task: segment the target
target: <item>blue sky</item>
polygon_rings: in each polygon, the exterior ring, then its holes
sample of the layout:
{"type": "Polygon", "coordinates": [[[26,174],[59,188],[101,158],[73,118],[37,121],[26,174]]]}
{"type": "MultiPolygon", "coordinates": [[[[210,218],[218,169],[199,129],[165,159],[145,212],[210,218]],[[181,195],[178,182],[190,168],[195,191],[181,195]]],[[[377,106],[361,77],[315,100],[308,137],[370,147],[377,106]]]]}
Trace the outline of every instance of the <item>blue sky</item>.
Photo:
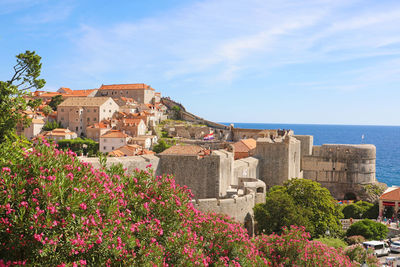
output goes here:
{"type": "Polygon", "coordinates": [[[47,81],[45,89],[54,91],[63,86],[73,89],[94,89],[104,84],[127,83],[146,83],[183,104],[189,111],[211,120],[223,122],[296,123],[400,125],[400,89],[400,1],[312,0],[308,1],[264,0],[237,0],[181,1],[177,0],[111,1],[0,0],[0,80],[7,80],[11,76],[16,54],[28,50],[35,50],[43,59],[42,77],[47,81]]]}

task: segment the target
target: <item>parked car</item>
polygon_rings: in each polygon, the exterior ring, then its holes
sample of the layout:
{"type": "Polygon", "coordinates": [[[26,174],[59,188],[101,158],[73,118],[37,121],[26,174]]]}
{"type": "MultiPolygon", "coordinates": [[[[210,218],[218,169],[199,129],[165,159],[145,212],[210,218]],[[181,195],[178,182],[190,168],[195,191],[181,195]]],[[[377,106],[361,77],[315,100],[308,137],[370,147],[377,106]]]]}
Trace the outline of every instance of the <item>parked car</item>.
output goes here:
{"type": "Polygon", "coordinates": [[[395,241],[391,243],[390,248],[391,252],[395,252],[399,253],[400,251],[400,241],[395,241]]]}
{"type": "Polygon", "coordinates": [[[367,249],[370,248],[375,252],[373,253],[377,256],[389,255],[390,251],[389,245],[382,241],[365,241],[367,242],[363,242],[363,246],[367,249]]]}

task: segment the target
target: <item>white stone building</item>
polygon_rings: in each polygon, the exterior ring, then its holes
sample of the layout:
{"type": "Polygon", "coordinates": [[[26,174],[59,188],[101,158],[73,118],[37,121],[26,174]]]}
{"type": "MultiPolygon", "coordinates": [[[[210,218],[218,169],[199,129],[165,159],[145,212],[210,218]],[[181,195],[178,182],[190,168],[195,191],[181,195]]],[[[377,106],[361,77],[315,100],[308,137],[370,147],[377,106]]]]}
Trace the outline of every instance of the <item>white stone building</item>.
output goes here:
{"type": "Polygon", "coordinates": [[[103,134],[100,138],[99,147],[99,151],[103,153],[110,152],[121,147],[126,145],[127,144],[130,137],[126,134],[125,133],[118,130],[111,130],[103,134]]]}
{"type": "Polygon", "coordinates": [[[57,109],[57,121],[62,124],[62,126],[76,132],[79,136],[86,135],[86,128],[91,125],[100,122],[105,119],[111,119],[114,113],[118,111],[119,107],[113,99],[109,97],[70,97],[60,104],[57,109]]]}

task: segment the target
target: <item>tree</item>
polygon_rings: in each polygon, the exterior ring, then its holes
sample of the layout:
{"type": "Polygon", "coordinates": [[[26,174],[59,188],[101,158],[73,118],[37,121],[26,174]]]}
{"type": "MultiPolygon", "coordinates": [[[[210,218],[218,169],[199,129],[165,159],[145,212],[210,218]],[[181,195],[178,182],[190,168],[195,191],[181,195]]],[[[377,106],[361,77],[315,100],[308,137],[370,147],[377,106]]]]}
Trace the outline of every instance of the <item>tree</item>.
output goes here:
{"type": "Polygon", "coordinates": [[[271,232],[278,231],[281,227],[289,224],[304,225],[313,237],[323,236],[329,230],[333,237],[339,235],[341,231],[341,224],[339,219],[343,216],[338,207],[334,199],[326,188],[322,188],[320,184],[311,180],[305,179],[293,179],[284,183],[284,186],[276,186],[272,187],[267,195],[267,201],[273,201],[273,204],[264,203],[262,207],[258,206],[255,210],[255,217],[259,227],[259,231],[271,232]],[[274,223],[274,218],[270,217],[272,215],[278,217],[282,224],[274,223]],[[264,222],[267,220],[272,220],[272,223],[264,222]]]}
{"type": "Polygon", "coordinates": [[[386,238],[388,232],[388,228],[384,224],[377,222],[375,222],[369,219],[365,219],[355,223],[350,226],[346,233],[346,236],[351,236],[360,235],[367,239],[368,240],[380,240],[386,238]]]}
{"type": "Polygon", "coordinates": [[[42,112],[47,116],[53,112],[53,109],[49,106],[47,105],[43,107],[42,112]]]}
{"type": "Polygon", "coordinates": [[[312,231],[313,228],[308,219],[308,216],[303,215],[310,213],[306,210],[297,206],[292,197],[288,194],[284,188],[268,193],[266,197],[266,203],[257,204],[254,209],[255,220],[258,222],[257,227],[259,231],[267,234],[271,234],[274,232],[280,234],[285,226],[288,227],[292,225],[305,226],[307,231],[312,231]]]}
{"type": "Polygon", "coordinates": [[[57,95],[53,97],[52,98],[50,102],[49,105],[55,112],[57,110],[57,106],[64,101],[62,95],[57,95]]]}
{"type": "Polygon", "coordinates": [[[153,151],[157,153],[161,153],[162,152],[172,146],[168,144],[164,141],[166,140],[160,139],[157,144],[153,146],[153,151]]]}
{"type": "Polygon", "coordinates": [[[41,57],[34,52],[27,51],[16,56],[17,60],[17,63],[14,67],[14,73],[10,80],[6,81],[0,81],[0,142],[2,142],[6,139],[14,139],[16,124],[21,123],[25,126],[29,126],[31,120],[21,113],[29,107],[34,108],[38,105],[38,101],[26,100],[27,92],[30,89],[34,88],[39,89],[43,87],[45,83],[44,79],[39,79],[42,64],[40,63],[41,57]]]}
{"type": "MultiPolygon", "coordinates": [[[[368,202],[362,201],[358,201],[358,202],[347,205],[342,209],[343,214],[346,219],[350,218],[359,219],[364,218],[368,218],[373,219],[378,217],[378,214],[375,213],[376,209],[374,205],[374,204],[368,202]]],[[[378,213],[379,211],[379,206],[378,208],[378,213]]]]}
{"type": "Polygon", "coordinates": [[[43,130],[46,131],[52,131],[54,129],[58,128],[62,128],[62,127],[61,123],[59,123],[55,121],[51,122],[47,122],[43,127],[43,130]]]}

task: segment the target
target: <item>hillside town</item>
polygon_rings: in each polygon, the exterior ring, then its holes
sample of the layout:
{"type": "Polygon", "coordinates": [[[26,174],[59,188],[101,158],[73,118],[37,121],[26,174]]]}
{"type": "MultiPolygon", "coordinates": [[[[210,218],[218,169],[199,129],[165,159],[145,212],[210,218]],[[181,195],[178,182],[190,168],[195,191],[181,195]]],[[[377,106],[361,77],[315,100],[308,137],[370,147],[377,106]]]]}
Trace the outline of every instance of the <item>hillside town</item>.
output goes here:
{"type": "Polygon", "coordinates": [[[32,119],[30,127],[17,126],[17,133],[23,135],[31,141],[43,137],[57,141],[65,139],[75,139],[81,137],[91,139],[99,143],[99,151],[103,153],[109,153],[114,156],[130,156],[153,153],[149,151],[158,140],[154,127],[167,118],[167,109],[161,102],[161,94],[147,84],[121,84],[117,85],[102,85],[99,89],[79,90],[73,90],[63,87],[55,92],[35,91],[28,97],[33,100],[40,100],[41,104],[37,110],[25,110],[26,115],[32,119]],[[47,123],[60,126],[50,130],[45,130],[47,123]],[[55,101],[59,101],[56,106],[51,104],[55,101]],[[54,106],[52,110],[49,105],[54,106]]]}

